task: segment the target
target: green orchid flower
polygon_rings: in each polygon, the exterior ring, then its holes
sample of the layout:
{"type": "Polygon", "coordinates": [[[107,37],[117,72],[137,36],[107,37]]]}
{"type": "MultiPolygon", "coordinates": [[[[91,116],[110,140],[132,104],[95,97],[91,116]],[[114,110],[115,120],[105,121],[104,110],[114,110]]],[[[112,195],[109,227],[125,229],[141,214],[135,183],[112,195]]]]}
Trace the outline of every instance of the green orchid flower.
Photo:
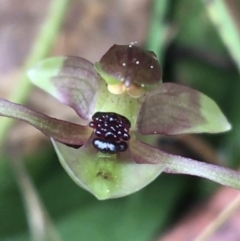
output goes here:
{"type": "Polygon", "coordinates": [[[117,45],[112,46],[96,65],[80,57],[59,57],[46,59],[39,63],[32,69],[28,73],[30,80],[36,85],[52,95],[64,104],[73,108],[85,124],[82,125],[56,119],[0,98],[0,115],[13,118],[27,122],[38,129],[50,138],[62,165],[69,175],[77,184],[93,194],[99,199],[115,198],[128,195],[139,190],[151,182],[162,172],[194,175],[206,178],[227,186],[240,189],[240,173],[230,169],[201,162],[163,152],[157,148],[141,141],[147,135],[155,135],[159,134],[172,135],[187,133],[201,133],[205,132],[216,133],[229,130],[231,126],[215,102],[205,95],[195,90],[181,85],[170,83],[162,83],[162,74],[161,67],[154,53],[143,49],[134,44],[121,46],[117,45]]]}

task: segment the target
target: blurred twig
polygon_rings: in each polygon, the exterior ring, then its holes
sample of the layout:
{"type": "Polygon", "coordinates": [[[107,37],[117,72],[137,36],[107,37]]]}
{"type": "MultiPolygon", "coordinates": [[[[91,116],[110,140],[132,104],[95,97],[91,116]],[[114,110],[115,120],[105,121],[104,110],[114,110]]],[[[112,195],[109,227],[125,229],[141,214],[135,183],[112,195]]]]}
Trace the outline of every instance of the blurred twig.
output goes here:
{"type": "MultiPolygon", "coordinates": [[[[22,69],[22,74],[19,80],[18,84],[11,94],[9,98],[12,102],[23,103],[27,98],[28,94],[30,90],[30,84],[26,76],[26,71],[31,67],[38,61],[46,57],[53,44],[62,22],[64,18],[67,7],[70,0],[55,0],[51,2],[49,11],[48,16],[40,31],[32,48],[32,50],[27,59],[22,69]]],[[[9,119],[3,118],[5,119],[1,119],[0,132],[0,144],[3,143],[7,133],[9,129],[14,121],[13,119],[9,119]]]]}
{"type": "Polygon", "coordinates": [[[211,237],[221,225],[229,219],[240,207],[240,193],[223,211],[219,214],[217,218],[210,223],[200,234],[194,241],[204,241],[209,240],[209,237],[211,237]]]}
{"type": "Polygon", "coordinates": [[[240,32],[238,29],[236,21],[235,23],[233,17],[229,9],[224,0],[202,0],[205,6],[209,16],[211,20],[214,24],[221,37],[223,41],[227,47],[239,70],[240,72],[240,32]]]}
{"type": "Polygon", "coordinates": [[[32,181],[31,180],[27,172],[21,159],[18,159],[20,155],[18,149],[20,148],[15,147],[13,152],[11,152],[10,163],[14,173],[15,178],[21,193],[23,199],[26,212],[31,235],[34,241],[61,241],[61,240],[51,220],[40,199],[32,181]]]}

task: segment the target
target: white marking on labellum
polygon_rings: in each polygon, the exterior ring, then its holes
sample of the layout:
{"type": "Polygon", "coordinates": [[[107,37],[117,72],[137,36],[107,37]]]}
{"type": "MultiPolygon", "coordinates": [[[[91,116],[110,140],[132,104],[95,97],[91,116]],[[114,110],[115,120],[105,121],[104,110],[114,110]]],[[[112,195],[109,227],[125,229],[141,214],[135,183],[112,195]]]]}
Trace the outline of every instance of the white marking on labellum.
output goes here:
{"type": "Polygon", "coordinates": [[[138,61],[136,61],[137,66],[140,62],[138,61]]]}
{"type": "Polygon", "coordinates": [[[122,63],[123,66],[126,66],[126,63],[122,63]]]}

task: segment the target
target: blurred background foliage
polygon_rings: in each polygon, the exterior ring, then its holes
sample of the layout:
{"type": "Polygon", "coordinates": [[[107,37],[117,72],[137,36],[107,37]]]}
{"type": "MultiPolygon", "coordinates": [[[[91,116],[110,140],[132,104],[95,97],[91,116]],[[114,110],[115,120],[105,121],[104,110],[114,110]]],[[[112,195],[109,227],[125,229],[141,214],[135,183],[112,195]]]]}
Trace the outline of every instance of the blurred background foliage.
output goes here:
{"type": "MultiPolygon", "coordinates": [[[[183,0],[174,1],[164,0],[158,1],[116,0],[96,1],[75,0],[67,1],[61,16],[63,23],[58,18],[60,29],[54,23],[48,31],[56,32],[48,42],[34,44],[43,23],[49,21],[48,10],[53,1],[47,0],[38,1],[24,0],[13,1],[1,0],[0,18],[0,95],[4,98],[14,98],[13,93],[21,92],[21,68],[34,49],[45,48],[45,52],[36,55],[27,66],[39,58],[55,55],[76,55],[84,57],[94,62],[98,60],[112,44],[127,44],[135,40],[141,45],[156,52],[163,66],[163,80],[175,82],[190,86],[208,95],[217,102],[233,126],[233,130],[225,134],[211,135],[193,135],[171,138],[161,137],[158,143],[160,148],[169,152],[179,154],[200,160],[238,168],[240,160],[240,113],[239,109],[240,97],[240,82],[238,64],[229,52],[229,48],[234,48],[236,54],[240,55],[239,45],[227,46],[218,30],[226,27],[212,24],[207,9],[219,1],[183,0]]],[[[23,241],[32,240],[27,223],[28,211],[21,186],[21,182],[14,166],[16,162],[23,162],[33,184],[54,226],[59,238],[49,240],[87,241],[98,240],[133,241],[162,240],[161,235],[168,230],[190,210],[199,208],[199,204],[210,198],[219,186],[208,181],[194,177],[169,175],[163,174],[147,187],[133,195],[115,200],[99,201],[73,183],[60,165],[49,140],[32,128],[22,123],[16,123],[1,140],[0,181],[0,240],[9,241],[23,241]]],[[[72,119],[77,118],[73,112],[38,90],[28,87],[20,101],[33,108],[59,118],[72,119]]],[[[236,25],[235,32],[229,32],[229,39],[234,38],[233,33],[239,36],[240,8],[239,0],[225,1],[228,13],[236,25]]],[[[57,5],[64,1],[59,0],[50,13],[58,12],[57,5]]],[[[220,14],[217,8],[215,14],[220,14]]],[[[229,19],[222,19],[223,23],[229,19]]]]}

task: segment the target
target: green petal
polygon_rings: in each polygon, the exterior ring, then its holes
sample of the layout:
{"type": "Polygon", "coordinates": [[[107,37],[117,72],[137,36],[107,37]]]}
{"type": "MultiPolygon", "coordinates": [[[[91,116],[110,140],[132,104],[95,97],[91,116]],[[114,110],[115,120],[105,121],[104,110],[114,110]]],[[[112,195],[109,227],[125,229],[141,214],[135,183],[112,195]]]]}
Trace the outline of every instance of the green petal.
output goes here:
{"type": "Polygon", "coordinates": [[[91,129],[89,127],[85,127],[80,125],[57,119],[48,116],[43,114],[29,109],[21,105],[10,102],[6,100],[0,98],[0,116],[3,116],[21,120],[28,123],[38,129],[43,133],[49,137],[51,137],[60,142],[65,143],[71,145],[81,145],[89,138],[91,129]]]}
{"type": "Polygon", "coordinates": [[[214,165],[202,162],[199,162],[191,159],[173,155],[169,154],[163,152],[158,149],[138,141],[131,144],[131,151],[134,157],[140,161],[138,162],[144,163],[161,164],[165,165],[164,172],[168,173],[179,174],[185,174],[197,176],[209,179],[220,184],[231,187],[236,189],[240,189],[240,172],[224,167],[214,165]]]}
{"type": "Polygon", "coordinates": [[[98,87],[98,77],[92,63],[82,58],[73,56],[71,57],[56,57],[47,59],[40,62],[33,68],[29,70],[28,75],[31,81],[40,88],[49,93],[59,100],[63,103],[73,108],[78,114],[82,118],[86,120],[90,119],[93,113],[93,109],[95,104],[96,95],[98,87]]]}
{"type": "Polygon", "coordinates": [[[164,165],[160,164],[156,165],[146,164],[137,164],[136,162],[132,161],[129,152],[125,152],[117,155],[100,153],[91,145],[92,136],[85,145],[79,149],[74,149],[53,141],[54,146],[60,161],[63,166],[72,179],[79,185],[94,195],[101,200],[126,196],[139,190],[155,179],[164,169],[164,165]]]}
{"type": "Polygon", "coordinates": [[[156,89],[147,93],[147,94],[140,110],[137,122],[137,127],[140,134],[165,134],[170,135],[188,133],[200,133],[205,132],[214,133],[223,132],[231,129],[231,126],[215,102],[205,95],[188,87],[176,84],[169,83],[165,83],[156,89]]]}

